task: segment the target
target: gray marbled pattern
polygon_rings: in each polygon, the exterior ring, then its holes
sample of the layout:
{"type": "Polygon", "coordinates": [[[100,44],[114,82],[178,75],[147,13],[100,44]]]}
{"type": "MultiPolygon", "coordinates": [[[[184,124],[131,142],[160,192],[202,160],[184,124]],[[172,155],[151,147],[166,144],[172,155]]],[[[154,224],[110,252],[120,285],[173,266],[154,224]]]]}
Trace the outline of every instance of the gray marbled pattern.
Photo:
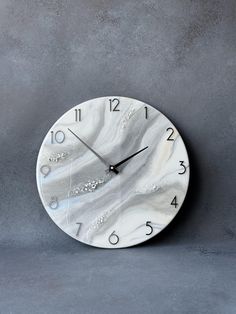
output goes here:
{"type": "Polygon", "coordinates": [[[94,99],[81,104],[73,108],[63,115],[50,129],[44,140],[39,153],[37,165],[37,182],[40,195],[44,206],[50,216],[59,227],[73,238],[92,245],[102,247],[124,247],[134,245],[144,241],[158,233],[172,220],[180,208],[187,192],[189,177],[189,163],[185,146],[177,130],[169,120],[157,110],[146,104],[130,98],[112,96],[94,99]],[[69,132],[68,127],[78,135],[110,164],[115,164],[144,147],[148,148],[119,167],[120,174],[107,173],[107,168],[88,148],[69,132]],[[118,98],[120,102],[118,106],[119,111],[110,111],[110,104],[109,99],[118,98]],[[75,122],[75,109],[81,109],[81,121],[75,122]],[[176,195],[178,205],[170,204],[176,195]]]}

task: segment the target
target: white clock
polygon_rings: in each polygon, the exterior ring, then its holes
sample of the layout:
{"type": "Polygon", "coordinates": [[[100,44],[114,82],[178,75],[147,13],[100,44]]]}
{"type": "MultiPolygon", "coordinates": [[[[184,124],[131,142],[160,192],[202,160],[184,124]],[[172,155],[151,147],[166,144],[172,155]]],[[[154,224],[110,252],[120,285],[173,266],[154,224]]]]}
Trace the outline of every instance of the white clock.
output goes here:
{"type": "Polygon", "coordinates": [[[54,222],[67,234],[77,240],[96,247],[111,248],[129,247],[145,241],[156,235],[168,225],[178,212],[183,202],[187,192],[189,180],[189,161],[186,149],[183,141],[175,126],[160,111],[145,103],[134,99],[123,97],[112,96],[93,99],[82,103],[72,108],[59,118],[46,135],[39,152],[36,173],[38,190],[45,209],[54,222]]]}

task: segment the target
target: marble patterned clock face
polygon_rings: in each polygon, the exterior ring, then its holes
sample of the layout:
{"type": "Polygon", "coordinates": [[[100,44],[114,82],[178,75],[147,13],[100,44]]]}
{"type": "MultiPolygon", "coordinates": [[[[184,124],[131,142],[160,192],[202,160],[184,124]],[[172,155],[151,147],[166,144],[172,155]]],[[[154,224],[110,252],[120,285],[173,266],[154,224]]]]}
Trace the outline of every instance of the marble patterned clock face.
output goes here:
{"type": "Polygon", "coordinates": [[[38,155],[36,174],[38,190],[43,204],[51,219],[66,233],[75,239],[87,244],[98,247],[111,248],[127,247],[146,241],[157,234],[170,223],[180,209],[186,195],[189,181],[189,160],[184,143],[176,127],[158,110],[147,104],[131,98],[113,96],[91,99],[72,108],[56,121],[47,134],[43,142],[38,155]]]}

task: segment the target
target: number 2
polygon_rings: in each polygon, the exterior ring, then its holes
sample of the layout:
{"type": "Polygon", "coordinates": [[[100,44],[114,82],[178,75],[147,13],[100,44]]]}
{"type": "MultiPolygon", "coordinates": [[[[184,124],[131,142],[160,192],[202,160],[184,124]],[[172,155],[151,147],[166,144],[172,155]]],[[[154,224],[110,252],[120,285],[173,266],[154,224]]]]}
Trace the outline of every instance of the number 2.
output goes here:
{"type": "Polygon", "coordinates": [[[172,131],[171,132],[168,138],[167,137],[167,141],[174,141],[174,138],[171,137],[174,135],[174,129],[171,127],[170,127],[166,129],[167,133],[168,131],[172,131]]]}

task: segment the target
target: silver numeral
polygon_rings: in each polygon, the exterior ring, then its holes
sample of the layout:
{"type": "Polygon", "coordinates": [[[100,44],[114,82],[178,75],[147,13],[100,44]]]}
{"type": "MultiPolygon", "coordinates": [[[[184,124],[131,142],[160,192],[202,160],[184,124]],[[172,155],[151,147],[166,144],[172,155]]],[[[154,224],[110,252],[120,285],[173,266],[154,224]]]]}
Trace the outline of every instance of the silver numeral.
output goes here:
{"type": "Polygon", "coordinates": [[[76,237],[80,236],[79,235],[82,224],[83,223],[77,222],[76,225],[77,223],[78,227],[76,234],[76,237]]]}
{"type": "Polygon", "coordinates": [[[65,133],[63,131],[59,130],[57,132],[51,131],[51,144],[57,143],[60,144],[64,142],[65,138],[65,133]]]}
{"type": "Polygon", "coordinates": [[[40,172],[42,173],[44,177],[47,177],[51,171],[51,167],[47,165],[42,165],[40,168],[40,172]]]}
{"type": "Polygon", "coordinates": [[[111,235],[110,235],[108,239],[110,244],[115,245],[119,242],[119,238],[118,235],[115,234],[115,231],[113,231],[111,235]]]}
{"type": "Polygon", "coordinates": [[[186,173],[187,169],[187,168],[184,163],[186,162],[183,161],[179,161],[180,165],[182,168],[182,172],[178,172],[178,174],[182,175],[186,173]]]}
{"type": "Polygon", "coordinates": [[[151,235],[153,232],[153,227],[149,224],[151,224],[151,221],[147,221],[146,224],[146,226],[150,228],[149,230],[150,231],[145,234],[147,235],[151,235]]]}
{"type": "Polygon", "coordinates": [[[76,122],[81,121],[81,109],[75,109],[75,120],[76,122]]]}
{"type": "Polygon", "coordinates": [[[49,207],[54,210],[56,210],[57,209],[59,205],[58,198],[56,196],[52,196],[54,197],[51,197],[51,201],[49,203],[49,207]]]}

